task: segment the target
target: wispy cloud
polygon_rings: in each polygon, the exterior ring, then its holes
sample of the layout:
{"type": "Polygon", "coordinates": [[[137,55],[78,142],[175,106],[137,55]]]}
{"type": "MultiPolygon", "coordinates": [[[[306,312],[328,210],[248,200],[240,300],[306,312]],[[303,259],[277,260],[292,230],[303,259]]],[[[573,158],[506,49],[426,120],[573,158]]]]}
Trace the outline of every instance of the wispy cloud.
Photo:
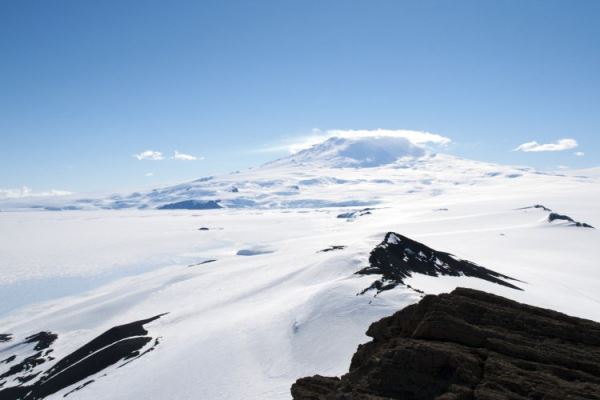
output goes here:
{"type": "Polygon", "coordinates": [[[578,146],[577,140],[569,138],[565,138],[557,141],[553,143],[548,143],[542,144],[535,141],[527,142],[520,145],[512,151],[533,152],[551,152],[562,151],[572,149],[578,146]]]}
{"type": "Polygon", "coordinates": [[[59,196],[63,196],[72,194],[72,192],[61,190],[57,190],[53,189],[48,191],[35,192],[30,187],[24,186],[20,188],[14,188],[0,189],[0,199],[12,199],[30,197],[36,197],[59,196]]]}
{"type": "Polygon", "coordinates": [[[584,152],[578,151],[579,152],[575,152],[574,155],[580,157],[584,156],[585,154],[584,152]]]}
{"type": "Polygon", "coordinates": [[[261,149],[262,152],[270,152],[287,151],[294,153],[306,149],[323,142],[332,137],[351,138],[382,137],[393,137],[404,138],[416,145],[447,145],[451,143],[451,139],[447,137],[432,133],[423,131],[382,129],[364,130],[347,130],[335,129],[323,131],[319,129],[313,129],[309,134],[296,137],[279,144],[261,149]]]}
{"type": "Polygon", "coordinates": [[[144,174],[146,177],[150,177],[154,176],[154,173],[152,172],[148,172],[144,174]]]}
{"type": "Polygon", "coordinates": [[[202,160],[204,158],[202,157],[197,157],[192,155],[181,153],[176,150],[172,158],[175,160],[186,161],[202,160]]]}
{"type": "Polygon", "coordinates": [[[159,160],[163,160],[164,158],[161,152],[157,151],[147,150],[133,156],[134,157],[139,160],[152,160],[156,161],[159,160]]]}

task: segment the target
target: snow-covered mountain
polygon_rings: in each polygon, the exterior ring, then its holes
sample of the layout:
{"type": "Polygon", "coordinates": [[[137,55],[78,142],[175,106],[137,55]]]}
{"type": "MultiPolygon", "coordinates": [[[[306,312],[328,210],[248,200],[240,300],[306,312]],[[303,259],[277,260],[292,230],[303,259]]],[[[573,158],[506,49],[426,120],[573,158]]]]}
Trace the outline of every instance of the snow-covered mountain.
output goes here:
{"type": "Polygon", "coordinates": [[[0,398],[99,399],[290,399],[290,385],[299,377],[315,375],[337,376],[346,372],[357,345],[368,340],[364,333],[370,323],[418,301],[425,293],[447,292],[458,286],[477,288],[519,301],[600,321],[600,271],[597,264],[598,230],[583,225],[599,226],[600,174],[554,174],[463,159],[433,152],[401,138],[332,138],[319,145],[253,169],[144,192],[101,198],[37,199],[33,202],[2,202],[0,217],[0,390],[0,398]],[[41,209],[76,211],[31,212],[31,206],[41,209]]]}
{"type": "MultiPolygon", "coordinates": [[[[513,167],[463,159],[451,155],[435,153],[402,137],[371,137],[345,138],[333,137],[321,143],[291,155],[258,167],[221,176],[202,177],[194,181],[144,192],[117,194],[102,198],[83,198],[79,195],[19,200],[0,201],[0,209],[84,210],[103,209],[206,209],[229,208],[292,209],[354,206],[360,207],[383,205],[401,195],[408,199],[460,192],[469,187],[503,186],[507,188],[527,187],[557,180],[568,181],[559,174],[544,173],[525,167],[513,167]]],[[[572,180],[583,180],[587,177],[577,177],[572,180]]]]}

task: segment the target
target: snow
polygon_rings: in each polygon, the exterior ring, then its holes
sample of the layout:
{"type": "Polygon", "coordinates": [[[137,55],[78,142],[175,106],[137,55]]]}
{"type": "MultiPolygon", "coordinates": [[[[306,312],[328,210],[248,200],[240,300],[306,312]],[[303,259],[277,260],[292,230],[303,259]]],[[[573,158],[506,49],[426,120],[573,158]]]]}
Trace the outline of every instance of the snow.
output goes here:
{"type": "MultiPolygon", "coordinates": [[[[389,235],[389,236],[387,240],[387,243],[392,244],[399,244],[400,242],[400,240],[397,235],[393,234],[389,235]]],[[[410,249],[407,249],[407,251],[410,251],[410,249]]]]}
{"type": "MultiPolygon", "coordinates": [[[[312,149],[312,156],[298,154],[255,169],[150,191],[78,202],[74,197],[27,203],[12,199],[1,204],[0,231],[0,333],[13,333],[16,341],[0,344],[0,360],[18,339],[45,329],[60,335],[53,346],[57,360],[113,326],[165,313],[169,313],[146,326],[152,336],[162,338],[154,351],[120,368],[111,368],[94,375],[95,382],[69,395],[69,399],[175,398],[180,399],[290,399],[289,386],[299,377],[316,374],[339,375],[346,372],[357,345],[368,340],[364,333],[370,323],[419,300],[422,295],[404,286],[374,295],[356,295],[377,278],[353,274],[368,265],[369,252],[391,231],[522,281],[523,292],[469,277],[436,277],[414,274],[406,283],[427,293],[447,292],[458,286],[478,288],[524,302],[600,321],[600,273],[597,262],[600,237],[597,230],[547,223],[548,212],[538,208],[520,209],[540,203],[598,227],[600,223],[597,201],[600,196],[600,175],[538,173],[534,170],[472,161],[398,145],[390,150],[398,159],[391,160],[380,153],[379,141],[353,148],[354,140],[328,143],[333,149],[312,149]],[[210,210],[157,210],[158,205],[189,200],[218,200],[226,208],[210,210]],[[348,223],[337,215],[355,210],[365,204],[377,204],[369,216],[348,223]],[[30,205],[57,206],[79,205],[79,211],[34,211],[30,205]],[[134,204],[130,209],[115,210],[116,201],[134,204]],[[331,246],[346,246],[343,251],[320,252],[331,246]]],[[[57,400],[74,387],[69,387],[49,397],[57,400]]]]}

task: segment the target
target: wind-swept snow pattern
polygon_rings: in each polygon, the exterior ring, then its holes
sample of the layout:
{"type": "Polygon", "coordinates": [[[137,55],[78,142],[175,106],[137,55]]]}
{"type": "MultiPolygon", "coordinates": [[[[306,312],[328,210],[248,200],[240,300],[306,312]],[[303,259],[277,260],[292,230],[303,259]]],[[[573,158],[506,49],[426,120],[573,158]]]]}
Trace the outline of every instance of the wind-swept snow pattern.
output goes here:
{"type": "Polygon", "coordinates": [[[300,377],[313,375],[338,376],[346,373],[356,346],[369,340],[364,333],[371,323],[419,301],[422,295],[448,292],[459,286],[482,290],[522,302],[584,318],[600,320],[600,273],[597,266],[598,230],[572,228],[567,220],[548,222],[549,208],[519,209],[527,205],[544,204],[596,227],[599,221],[600,175],[597,171],[547,173],[531,169],[478,162],[405,146],[388,146],[393,156],[381,155],[378,141],[348,147],[354,143],[343,139],[256,168],[152,190],[100,197],[5,199],[0,203],[0,377],[20,363],[19,372],[3,378],[1,390],[28,387],[42,398],[83,400],[184,399],[238,400],[243,399],[279,400],[290,399],[290,385],[300,377]],[[106,331],[158,315],[164,315],[141,326],[147,332],[124,337],[81,358],[75,356],[106,331]],[[385,276],[386,261],[397,261],[408,269],[391,274],[403,282],[374,296],[377,291],[356,295],[385,276]],[[376,275],[355,274],[369,266],[370,253],[384,243],[392,252],[379,254],[376,275]],[[222,208],[157,208],[186,201],[215,202],[222,208]],[[120,344],[144,344],[137,351],[143,357],[124,359],[120,344]],[[38,341],[24,343],[42,332],[53,343],[37,351],[38,341]],[[111,363],[82,368],[95,356],[115,360],[111,363]],[[50,394],[49,385],[61,376],[65,385],[50,394]],[[42,211],[50,206],[60,211],[42,211]]]}

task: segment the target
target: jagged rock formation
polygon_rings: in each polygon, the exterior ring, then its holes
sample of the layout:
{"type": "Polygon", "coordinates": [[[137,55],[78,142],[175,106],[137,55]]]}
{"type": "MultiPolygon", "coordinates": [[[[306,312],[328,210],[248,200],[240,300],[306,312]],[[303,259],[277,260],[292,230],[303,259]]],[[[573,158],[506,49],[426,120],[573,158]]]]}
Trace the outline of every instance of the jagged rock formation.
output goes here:
{"type": "Polygon", "coordinates": [[[537,204],[532,206],[519,208],[521,210],[534,209],[540,209],[549,212],[548,217],[548,222],[563,221],[567,223],[571,226],[589,228],[596,229],[592,225],[582,222],[576,221],[569,216],[565,215],[555,212],[551,209],[540,204],[537,204]]]}
{"type": "Polygon", "coordinates": [[[586,223],[580,222],[574,220],[570,217],[569,216],[556,213],[553,212],[549,214],[548,219],[549,222],[558,221],[556,220],[569,222],[571,225],[579,227],[591,228],[593,229],[594,227],[586,223]]]}
{"type": "Polygon", "coordinates": [[[312,377],[299,379],[291,388],[294,400],[375,400],[393,399],[414,400],[456,400],[547,399],[600,400],[600,323],[572,317],[553,311],[521,304],[498,296],[475,290],[459,288],[448,294],[426,296],[417,304],[409,306],[393,315],[372,324],[366,333],[374,340],[359,347],[352,360],[349,373],[340,378],[312,377]]]}
{"type": "Polygon", "coordinates": [[[423,244],[399,234],[389,231],[382,242],[371,251],[369,261],[369,266],[356,273],[362,275],[382,275],[381,279],[375,281],[372,285],[365,289],[362,293],[372,289],[378,292],[391,289],[401,284],[414,273],[423,274],[436,277],[441,275],[474,277],[515,289],[522,289],[506,281],[515,279],[478,265],[469,261],[460,259],[451,254],[435,250],[423,244]]]}
{"type": "Polygon", "coordinates": [[[154,317],[114,327],[105,332],[83,346],[58,361],[42,373],[38,366],[55,359],[50,355],[54,350],[50,347],[58,337],[55,333],[47,332],[42,332],[28,337],[21,343],[4,351],[13,350],[17,353],[0,362],[8,364],[8,370],[0,375],[0,400],[30,400],[41,399],[77,383],[83,382],[65,396],[86,386],[94,381],[91,377],[97,373],[120,362],[120,367],[132,361],[153,350],[159,343],[159,339],[150,337],[144,325],[160,318],[163,314],[154,317]],[[34,344],[33,350],[34,354],[18,360],[23,356],[16,351],[21,350],[28,344],[34,344]]]}

